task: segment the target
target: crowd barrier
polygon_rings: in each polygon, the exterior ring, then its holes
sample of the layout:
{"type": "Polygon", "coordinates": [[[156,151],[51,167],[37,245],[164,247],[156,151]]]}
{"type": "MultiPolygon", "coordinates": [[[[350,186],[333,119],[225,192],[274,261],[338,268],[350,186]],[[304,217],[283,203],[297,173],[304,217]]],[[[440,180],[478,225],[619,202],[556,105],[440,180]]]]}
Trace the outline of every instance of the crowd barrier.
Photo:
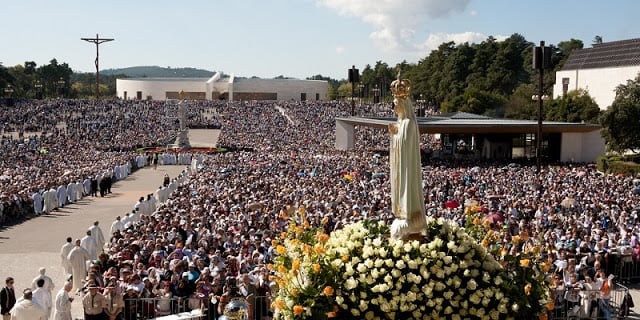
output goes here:
{"type": "Polygon", "coordinates": [[[624,283],[629,283],[636,282],[640,281],[640,263],[636,262],[632,254],[625,254],[617,257],[616,262],[614,266],[614,273],[617,277],[616,281],[624,283]]]}
{"type": "MultiPolygon", "coordinates": [[[[145,298],[125,299],[125,305],[121,318],[124,320],[168,320],[197,319],[201,320],[210,319],[217,319],[223,314],[219,314],[217,309],[218,305],[212,303],[208,297],[200,299],[196,298],[178,298],[174,297],[170,298],[156,297],[152,298],[145,298]]],[[[250,320],[265,320],[270,319],[268,309],[268,298],[264,296],[258,297],[249,297],[247,300],[250,310],[250,320]],[[258,308],[262,309],[263,313],[259,312],[258,308]]]]}
{"type": "Polygon", "coordinates": [[[583,290],[575,288],[554,291],[554,307],[550,314],[549,319],[556,320],[593,319],[603,320],[616,319],[625,319],[629,314],[629,310],[631,302],[628,288],[617,283],[608,297],[603,297],[599,290],[583,290]]]}

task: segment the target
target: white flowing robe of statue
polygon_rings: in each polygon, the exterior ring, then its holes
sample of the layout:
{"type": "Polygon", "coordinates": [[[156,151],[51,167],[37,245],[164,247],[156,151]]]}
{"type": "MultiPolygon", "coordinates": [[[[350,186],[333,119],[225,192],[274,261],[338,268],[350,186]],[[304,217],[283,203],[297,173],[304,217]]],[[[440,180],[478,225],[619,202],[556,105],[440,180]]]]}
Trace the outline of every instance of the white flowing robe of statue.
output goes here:
{"type": "Polygon", "coordinates": [[[96,240],[93,236],[85,235],[81,240],[81,247],[83,247],[87,252],[91,260],[93,260],[97,259],[98,249],[98,244],[96,240]]]}
{"type": "Polygon", "coordinates": [[[59,207],[63,207],[67,202],[67,191],[66,186],[59,186],[57,190],[57,194],[58,204],[59,207]]]}
{"type": "Polygon", "coordinates": [[[82,246],[76,246],[69,252],[68,259],[71,265],[73,278],[73,289],[75,290],[82,289],[83,285],[82,281],[86,278],[87,274],[86,269],[86,261],[91,259],[88,253],[82,246]]]}
{"type": "Polygon", "coordinates": [[[391,134],[390,147],[390,176],[392,211],[396,219],[392,225],[392,236],[395,230],[407,228],[402,232],[406,235],[416,233],[424,233],[426,229],[426,221],[422,181],[419,132],[412,106],[408,98],[395,100],[398,118],[395,124],[396,132],[391,134]]]}
{"type": "Polygon", "coordinates": [[[67,291],[66,292],[63,287],[57,294],[55,298],[55,311],[54,320],[72,320],[71,309],[71,301],[68,299],[70,298],[67,291]]]}
{"type": "Polygon", "coordinates": [[[43,212],[43,199],[41,194],[39,193],[41,192],[35,192],[32,196],[32,198],[34,206],[34,213],[37,215],[41,215],[43,212]]]}
{"type": "Polygon", "coordinates": [[[67,242],[62,246],[60,254],[61,256],[61,265],[62,265],[66,275],[65,277],[72,274],[72,270],[70,261],[69,260],[69,254],[71,250],[72,250],[74,246],[72,242],[67,242]]]}
{"type": "Polygon", "coordinates": [[[98,250],[98,254],[102,252],[104,247],[105,242],[105,238],[101,229],[99,226],[94,225],[88,229],[90,230],[92,236],[95,240],[97,244],[98,250]]]}

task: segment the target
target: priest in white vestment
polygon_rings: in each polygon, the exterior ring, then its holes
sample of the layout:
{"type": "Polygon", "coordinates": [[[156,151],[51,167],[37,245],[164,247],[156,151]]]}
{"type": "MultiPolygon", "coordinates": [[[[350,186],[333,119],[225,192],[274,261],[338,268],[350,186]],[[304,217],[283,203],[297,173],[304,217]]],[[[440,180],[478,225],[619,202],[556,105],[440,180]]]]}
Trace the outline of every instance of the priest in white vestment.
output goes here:
{"type": "Polygon", "coordinates": [[[75,188],[75,183],[72,182],[68,184],[66,188],[67,194],[67,198],[69,203],[75,203],[77,194],[75,188]]]}
{"type": "Polygon", "coordinates": [[[43,212],[43,200],[42,195],[41,193],[37,191],[38,192],[33,193],[32,197],[34,208],[34,213],[37,215],[41,215],[43,212]]]}
{"type": "Polygon", "coordinates": [[[70,263],[72,271],[73,279],[72,277],[73,285],[73,289],[77,291],[82,290],[83,284],[83,280],[87,277],[86,261],[91,259],[88,252],[81,246],[81,242],[80,238],[75,240],[75,245],[68,255],[68,259],[70,263]]]}
{"type": "Polygon", "coordinates": [[[98,244],[96,240],[92,235],[90,230],[86,230],[86,234],[81,240],[81,246],[86,250],[89,255],[90,259],[93,260],[97,259],[98,249],[98,244]]]}
{"type": "Polygon", "coordinates": [[[66,242],[61,248],[60,254],[61,258],[61,264],[65,273],[65,279],[70,275],[72,274],[72,270],[70,261],[69,260],[69,254],[73,248],[74,246],[72,242],[72,237],[67,237],[66,242]]]}
{"type": "Polygon", "coordinates": [[[11,316],[11,320],[48,320],[45,316],[45,310],[37,303],[33,302],[33,294],[31,289],[24,289],[22,300],[19,300],[13,307],[10,311],[11,316]]]}
{"type": "Polygon", "coordinates": [[[55,298],[55,309],[54,320],[72,320],[71,309],[71,305],[73,298],[69,296],[69,292],[70,292],[73,286],[71,282],[67,282],[64,286],[57,294],[55,298]]]}
{"type": "Polygon", "coordinates": [[[57,191],[58,207],[64,207],[67,203],[67,196],[68,198],[66,186],[62,185],[58,187],[57,191]]]}
{"type": "Polygon", "coordinates": [[[103,252],[105,242],[105,238],[101,229],[99,226],[99,221],[95,221],[93,225],[89,228],[89,232],[90,230],[92,236],[96,241],[98,249],[98,254],[103,252]]]}

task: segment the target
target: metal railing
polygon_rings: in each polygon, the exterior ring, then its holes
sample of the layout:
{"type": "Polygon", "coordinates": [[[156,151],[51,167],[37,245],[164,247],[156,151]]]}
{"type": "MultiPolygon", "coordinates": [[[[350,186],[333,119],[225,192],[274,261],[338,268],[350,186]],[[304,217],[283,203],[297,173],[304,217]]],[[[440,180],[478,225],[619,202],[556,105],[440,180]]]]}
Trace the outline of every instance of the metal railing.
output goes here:
{"type": "Polygon", "coordinates": [[[588,290],[573,288],[554,291],[554,309],[550,311],[548,319],[556,320],[583,319],[625,319],[629,314],[629,289],[617,283],[608,296],[603,296],[599,290],[588,290]]]}
{"type": "MultiPolygon", "coordinates": [[[[213,304],[208,297],[198,298],[183,298],[173,297],[169,298],[161,297],[155,297],[153,298],[146,298],[124,299],[125,303],[121,319],[126,320],[140,320],[165,319],[218,319],[222,314],[218,312],[218,304],[213,304]],[[169,317],[176,314],[179,317],[169,317]]],[[[260,296],[258,297],[250,297],[246,300],[250,305],[250,320],[260,320],[269,319],[269,313],[268,297],[260,296]]]]}

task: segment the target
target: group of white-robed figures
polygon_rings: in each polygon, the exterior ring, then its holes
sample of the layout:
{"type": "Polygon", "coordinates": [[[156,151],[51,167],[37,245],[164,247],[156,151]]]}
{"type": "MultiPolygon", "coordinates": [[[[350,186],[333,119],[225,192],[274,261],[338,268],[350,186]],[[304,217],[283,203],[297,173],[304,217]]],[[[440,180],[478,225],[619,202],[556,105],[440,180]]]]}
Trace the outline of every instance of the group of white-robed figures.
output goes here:
{"type": "Polygon", "coordinates": [[[54,320],[72,320],[71,309],[71,303],[74,298],[68,294],[72,288],[72,282],[67,282],[57,293],[54,301],[52,298],[52,292],[55,287],[50,277],[45,274],[45,268],[39,268],[40,275],[33,279],[31,288],[23,290],[23,296],[17,300],[10,312],[12,320],[49,320],[55,306],[54,320]]]}

